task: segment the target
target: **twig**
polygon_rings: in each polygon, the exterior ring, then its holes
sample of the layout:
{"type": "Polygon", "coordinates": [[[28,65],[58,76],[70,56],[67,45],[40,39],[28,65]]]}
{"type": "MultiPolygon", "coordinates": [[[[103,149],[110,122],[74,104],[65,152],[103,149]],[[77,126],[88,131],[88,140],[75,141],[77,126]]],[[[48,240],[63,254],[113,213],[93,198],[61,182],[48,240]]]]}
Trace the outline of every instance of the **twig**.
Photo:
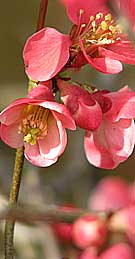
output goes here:
{"type": "Polygon", "coordinates": [[[40,209],[36,207],[26,205],[22,205],[20,206],[15,206],[10,208],[8,207],[4,209],[0,210],[0,220],[7,219],[14,221],[19,221],[24,223],[31,224],[38,222],[48,222],[46,223],[62,222],[71,223],[76,219],[81,216],[85,214],[95,215],[99,217],[100,218],[106,219],[110,217],[112,213],[110,212],[97,212],[81,209],[77,209],[74,211],[66,211],[62,210],[62,208],[58,206],[52,205],[45,206],[44,209],[40,209]]]}

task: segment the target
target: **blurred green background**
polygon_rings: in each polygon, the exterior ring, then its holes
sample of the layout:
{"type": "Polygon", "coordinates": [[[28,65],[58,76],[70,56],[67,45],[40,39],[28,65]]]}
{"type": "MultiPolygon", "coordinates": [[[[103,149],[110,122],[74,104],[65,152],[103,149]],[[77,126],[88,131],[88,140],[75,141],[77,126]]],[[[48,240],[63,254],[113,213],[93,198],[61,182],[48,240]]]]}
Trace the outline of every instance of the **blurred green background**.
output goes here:
{"type": "MultiPolygon", "coordinates": [[[[103,170],[95,168],[88,163],[85,157],[83,146],[83,139],[84,133],[81,129],[74,132],[68,132],[68,145],[65,152],[56,164],[48,168],[37,168],[25,161],[24,170],[20,194],[20,201],[26,202],[32,204],[36,204],[41,207],[46,203],[60,204],[69,202],[81,207],[87,207],[87,200],[90,193],[97,181],[103,177],[111,174],[125,178],[129,181],[133,181],[135,164],[134,153],[126,162],[122,164],[115,170],[103,170]]],[[[23,59],[22,57],[23,47],[27,38],[35,32],[38,15],[40,0],[23,0],[19,1],[15,0],[13,1],[1,1],[0,30],[0,35],[1,39],[0,44],[0,106],[1,110],[16,98],[25,97],[27,93],[27,85],[28,81],[24,71],[23,59]]],[[[104,75],[96,71],[88,65],[74,78],[78,81],[83,81],[100,89],[105,88],[116,90],[127,84],[135,90],[135,66],[125,65],[123,72],[117,75],[104,75]]],[[[0,187],[1,199],[7,199],[9,193],[15,154],[15,151],[4,144],[0,141],[0,187]]],[[[18,246],[21,250],[17,258],[26,258],[30,259],[39,258],[47,258],[43,251],[39,257],[39,250],[43,250],[43,242],[48,243],[43,232],[39,239],[40,234],[37,234],[37,240],[30,240],[31,229],[27,228],[21,230],[20,236],[16,230],[16,232],[21,241],[18,240],[18,246]],[[34,248],[30,244],[35,244],[34,248]]],[[[65,9],[55,0],[49,0],[46,22],[46,26],[54,27],[62,32],[67,33],[71,27],[71,23],[66,15],[65,9]]],[[[37,228],[37,232],[32,228],[33,233],[42,231],[37,228]]],[[[51,259],[58,258],[57,257],[47,257],[51,259]]],[[[47,254],[50,256],[50,250],[47,254]]]]}

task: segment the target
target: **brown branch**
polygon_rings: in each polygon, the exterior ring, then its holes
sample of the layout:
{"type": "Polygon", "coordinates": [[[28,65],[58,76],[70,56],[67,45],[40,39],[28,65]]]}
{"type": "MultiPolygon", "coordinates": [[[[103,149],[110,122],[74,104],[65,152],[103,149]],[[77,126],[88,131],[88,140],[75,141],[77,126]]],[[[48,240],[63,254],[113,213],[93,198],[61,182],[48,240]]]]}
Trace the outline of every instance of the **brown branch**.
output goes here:
{"type": "Polygon", "coordinates": [[[81,216],[89,213],[89,214],[98,216],[100,218],[106,219],[110,217],[111,213],[112,212],[106,213],[108,212],[93,212],[88,210],[78,209],[74,210],[76,211],[63,211],[61,207],[53,205],[49,205],[44,207],[44,209],[41,209],[27,205],[28,206],[24,205],[20,206],[8,207],[7,208],[0,210],[0,220],[9,219],[7,220],[18,221],[25,223],[32,224],[38,222],[45,222],[49,223],[58,222],[62,222],[71,223],[76,219],[81,216]]]}
{"type": "Polygon", "coordinates": [[[41,0],[39,14],[37,25],[37,31],[41,30],[44,26],[44,23],[47,10],[48,0],[41,0]]]}

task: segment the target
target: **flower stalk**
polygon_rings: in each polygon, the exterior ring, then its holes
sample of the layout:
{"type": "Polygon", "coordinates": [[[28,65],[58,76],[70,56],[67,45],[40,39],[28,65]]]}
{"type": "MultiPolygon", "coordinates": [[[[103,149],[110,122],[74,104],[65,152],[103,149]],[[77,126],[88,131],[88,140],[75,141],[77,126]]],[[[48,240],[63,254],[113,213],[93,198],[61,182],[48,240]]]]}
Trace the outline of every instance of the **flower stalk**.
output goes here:
{"type": "MultiPolygon", "coordinates": [[[[17,149],[16,155],[14,168],[12,181],[9,199],[9,207],[12,208],[12,206],[16,205],[17,203],[19,192],[21,180],[22,170],[23,170],[24,156],[24,149],[23,147],[17,149]]],[[[13,259],[14,257],[14,233],[15,221],[13,220],[7,220],[5,226],[5,259],[13,259]]],[[[48,0],[41,0],[39,12],[39,16],[37,24],[37,31],[43,28],[44,26],[44,22],[46,14],[48,2],[48,0]]],[[[34,87],[31,87],[31,80],[29,80],[28,87],[28,92],[34,87]]]]}
{"type": "MultiPolygon", "coordinates": [[[[21,178],[23,166],[24,159],[23,146],[22,148],[18,148],[16,154],[14,169],[13,174],[11,189],[10,193],[9,202],[9,207],[10,207],[14,206],[17,202],[19,193],[21,178]]],[[[11,220],[7,220],[5,226],[5,257],[6,259],[10,259],[14,258],[14,250],[13,245],[14,233],[15,221],[11,220]]]]}

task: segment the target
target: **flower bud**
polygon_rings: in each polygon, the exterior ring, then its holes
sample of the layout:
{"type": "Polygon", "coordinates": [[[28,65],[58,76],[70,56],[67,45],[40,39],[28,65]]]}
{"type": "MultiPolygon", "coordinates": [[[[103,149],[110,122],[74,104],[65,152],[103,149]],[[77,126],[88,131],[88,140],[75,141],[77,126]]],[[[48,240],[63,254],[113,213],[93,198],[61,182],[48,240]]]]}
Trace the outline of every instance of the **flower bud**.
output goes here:
{"type": "MultiPolygon", "coordinates": [[[[58,222],[60,223],[56,223],[52,224],[52,227],[54,232],[57,237],[61,242],[68,243],[72,242],[72,232],[73,224],[71,223],[58,222]]],[[[63,206],[59,209],[62,211],[73,212],[77,209],[73,207],[74,206],[68,204],[68,205],[63,206]]]]}
{"type": "Polygon", "coordinates": [[[96,216],[90,215],[84,215],[75,221],[73,225],[73,240],[77,247],[82,248],[86,248],[90,246],[101,246],[104,242],[106,238],[106,234],[107,232],[106,228],[106,224],[105,220],[101,219],[96,216]]]}

